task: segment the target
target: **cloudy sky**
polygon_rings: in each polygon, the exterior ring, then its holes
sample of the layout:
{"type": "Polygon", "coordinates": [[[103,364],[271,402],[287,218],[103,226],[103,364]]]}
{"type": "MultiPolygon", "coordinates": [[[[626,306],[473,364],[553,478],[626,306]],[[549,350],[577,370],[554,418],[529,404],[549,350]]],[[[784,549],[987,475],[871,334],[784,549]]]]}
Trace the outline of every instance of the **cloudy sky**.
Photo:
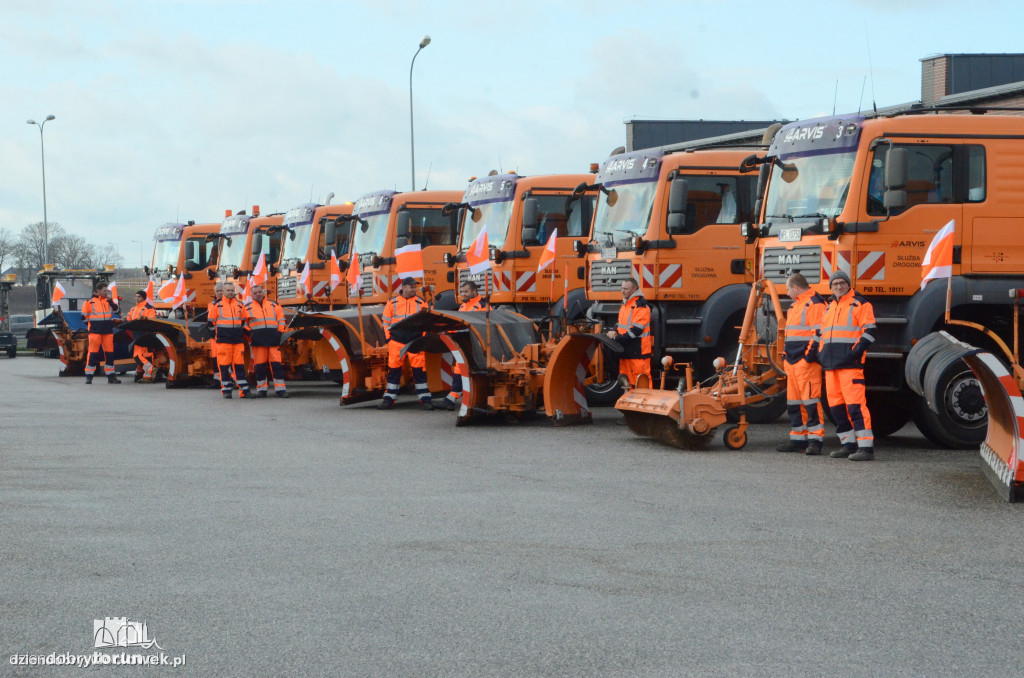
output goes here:
{"type": "Polygon", "coordinates": [[[417,56],[413,73],[417,187],[444,188],[462,189],[468,178],[498,168],[529,174],[581,171],[624,143],[626,119],[793,119],[831,113],[835,96],[839,112],[870,106],[872,95],[883,106],[920,97],[920,58],[937,53],[1020,52],[1021,3],[990,1],[983,8],[941,0],[852,0],[847,3],[602,0],[490,2],[377,0],[263,2],[254,0],[1,0],[0,20],[0,227],[14,231],[43,218],[39,129],[24,122],[57,116],[44,127],[48,219],[98,244],[114,243],[130,265],[150,256],[153,229],[167,221],[219,221],[225,212],[259,204],[265,214],[336,193],[335,202],[354,199],[370,190],[410,188],[409,67],[422,36],[429,33],[433,42],[417,56]]]}

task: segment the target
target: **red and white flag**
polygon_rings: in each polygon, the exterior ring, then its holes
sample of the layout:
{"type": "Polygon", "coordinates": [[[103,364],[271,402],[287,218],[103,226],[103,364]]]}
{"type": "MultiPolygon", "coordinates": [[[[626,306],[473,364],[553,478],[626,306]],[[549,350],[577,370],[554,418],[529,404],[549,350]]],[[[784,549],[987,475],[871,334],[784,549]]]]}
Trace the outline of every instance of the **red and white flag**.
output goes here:
{"type": "Polygon", "coordinates": [[[418,244],[411,244],[395,249],[396,261],[396,267],[399,278],[411,277],[418,278],[424,278],[424,266],[421,246],[418,244]]]}
{"type": "Polygon", "coordinates": [[[486,223],[467,251],[466,257],[470,273],[477,274],[491,269],[486,223]]]}
{"type": "Polygon", "coordinates": [[[154,305],[154,282],[152,276],[149,279],[146,290],[147,299],[146,300],[147,305],[151,307],[154,305]]]}
{"type": "Polygon", "coordinates": [[[346,275],[346,280],[349,286],[350,295],[358,295],[360,289],[362,284],[360,267],[359,262],[359,255],[353,250],[349,260],[349,266],[346,275]]]}
{"type": "Polygon", "coordinates": [[[253,285],[258,284],[254,282],[253,276],[248,276],[245,288],[242,290],[241,295],[242,303],[246,304],[252,301],[251,291],[253,285]]]}
{"type": "Polygon", "coordinates": [[[172,277],[162,284],[158,292],[161,301],[166,303],[173,301],[175,286],[175,279],[172,277]]]}
{"type": "Polygon", "coordinates": [[[310,281],[310,263],[307,261],[300,275],[298,284],[306,290],[306,296],[312,296],[312,289],[310,281]]]}
{"type": "Polygon", "coordinates": [[[342,278],[339,263],[335,254],[332,250],[331,254],[330,269],[330,276],[329,280],[332,291],[341,285],[342,278]]]}
{"type": "MultiPolygon", "coordinates": [[[[267,270],[265,260],[265,253],[261,251],[257,263],[252,272],[249,278],[251,285],[262,285],[266,282],[267,276],[267,270]]],[[[248,282],[246,286],[250,286],[248,282]]]]}
{"type": "Polygon", "coordinates": [[[52,303],[52,306],[56,307],[60,306],[60,301],[64,298],[66,294],[65,290],[59,281],[55,281],[53,291],[51,303],[52,303]]]}
{"type": "Polygon", "coordinates": [[[955,230],[955,220],[951,220],[936,234],[929,246],[922,261],[922,275],[921,290],[925,287],[929,280],[952,277],[953,253],[955,230]]]}
{"type": "Polygon", "coordinates": [[[556,248],[557,234],[552,233],[540,257],[538,265],[538,273],[554,263],[556,258],[556,248]]]}
{"type": "Polygon", "coordinates": [[[184,278],[183,273],[179,275],[178,280],[174,290],[173,296],[171,300],[173,302],[172,309],[176,309],[185,303],[187,299],[187,290],[184,283],[184,278]]]}
{"type": "Polygon", "coordinates": [[[108,287],[111,297],[111,299],[114,304],[118,304],[120,298],[118,292],[117,285],[116,281],[111,281],[108,287]]]}

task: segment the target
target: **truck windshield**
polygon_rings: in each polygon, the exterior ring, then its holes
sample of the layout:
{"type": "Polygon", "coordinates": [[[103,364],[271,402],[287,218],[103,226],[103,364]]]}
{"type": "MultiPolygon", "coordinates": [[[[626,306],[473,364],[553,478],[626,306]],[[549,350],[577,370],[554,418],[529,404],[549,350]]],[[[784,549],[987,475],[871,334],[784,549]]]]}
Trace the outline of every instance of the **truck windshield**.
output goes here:
{"type": "Polygon", "coordinates": [[[467,209],[461,234],[460,251],[468,249],[486,226],[488,245],[492,247],[500,248],[505,245],[513,204],[512,200],[497,202],[489,202],[475,207],[472,213],[467,209]]]}
{"type": "Polygon", "coordinates": [[[380,255],[383,250],[388,228],[390,212],[385,212],[369,216],[355,225],[354,252],[360,255],[372,253],[380,255]]]}
{"type": "Polygon", "coordinates": [[[812,223],[804,224],[800,228],[811,228],[818,223],[817,219],[838,217],[842,211],[847,198],[856,154],[851,151],[799,156],[780,156],[773,165],[766,199],[765,220],[771,224],[770,233],[775,234],[781,228],[800,220],[813,220],[812,223]]]}
{"type": "Polygon", "coordinates": [[[234,234],[230,236],[230,241],[226,238],[222,239],[220,258],[220,267],[236,267],[241,268],[243,263],[246,237],[246,232],[234,234]]]}
{"type": "Polygon", "coordinates": [[[152,265],[154,269],[165,269],[169,266],[177,266],[178,256],[181,244],[181,240],[159,240],[155,242],[153,261],[152,265]]]}
{"type": "Polygon", "coordinates": [[[653,181],[627,183],[608,187],[608,193],[601,192],[598,202],[594,231],[594,237],[601,246],[626,243],[633,235],[643,235],[647,231],[654,200],[657,183],[653,181]]]}
{"type": "Polygon", "coordinates": [[[289,225],[289,230],[284,232],[284,244],[282,260],[297,259],[302,260],[306,258],[312,226],[310,222],[289,225]]]}

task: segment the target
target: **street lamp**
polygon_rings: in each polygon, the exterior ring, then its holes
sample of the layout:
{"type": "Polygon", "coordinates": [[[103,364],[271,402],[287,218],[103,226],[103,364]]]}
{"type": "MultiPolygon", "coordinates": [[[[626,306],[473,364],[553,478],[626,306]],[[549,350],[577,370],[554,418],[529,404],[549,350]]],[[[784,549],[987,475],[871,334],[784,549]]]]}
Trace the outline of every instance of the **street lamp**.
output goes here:
{"type": "Polygon", "coordinates": [[[136,240],[131,240],[131,243],[136,243],[140,245],[140,269],[144,267],[144,255],[143,250],[144,246],[144,242],[136,240]]]}
{"type": "Polygon", "coordinates": [[[40,134],[42,169],[43,205],[44,209],[44,246],[43,261],[44,267],[48,262],[48,224],[46,202],[45,177],[45,158],[43,136],[43,130],[46,122],[56,119],[54,115],[50,114],[46,118],[41,124],[32,119],[25,121],[31,125],[35,125],[39,128],[40,134]]]}
{"type": "Polygon", "coordinates": [[[430,44],[431,40],[430,35],[425,35],[419,44],[419,48],[413,58],[410,67],[409,85],[410,95],[410,128],[412,171],[412,190],[416,191],[415,168],[414,132],[413,121],[413,101],[412,80],[413,68],[416,57],[423,48],[430,44]]]}

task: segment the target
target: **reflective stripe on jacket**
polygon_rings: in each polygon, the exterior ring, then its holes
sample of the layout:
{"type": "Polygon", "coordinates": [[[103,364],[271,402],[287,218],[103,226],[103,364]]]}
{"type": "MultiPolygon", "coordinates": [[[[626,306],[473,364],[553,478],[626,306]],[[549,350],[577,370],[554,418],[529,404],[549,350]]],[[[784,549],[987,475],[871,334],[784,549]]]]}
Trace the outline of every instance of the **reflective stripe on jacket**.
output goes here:
{"type": "Polygon", "coordinates": [[[146,318],[156,318],[156,310],[146,302],[141,302],[132,307],[126,318],[128,321],[146,318]]]}
{"type": "Polygon", "coordinates": [[[786,362],[794,364],[802,359],[812,363],[816,360],[822,320],[826,306],[823,298],[817,293],[812,290],[807,290],[796,298],[787,312],[784,349],[786,362]]]}
{"type": "Polygon", "coordinates": [[[618,314],[617,330],[617,340],[625,349],[620,358],[631,359],[650,357],[653,350],[653,339],[650,329],[651,315],[649,306],[640,291],[636,291],[621,307],[618,314]]]}
{"type": "Polygon", "coordinates": [[[95,295],[85,302],[82,307],[82,316],[88,326],[88,332],[91,334],[113,334],[113,316],[114,308],[105,296],[95,295]]]}
{"type": "Polygon", "coordinates": [[[267,297],[261,303],[252,301],[245,305],[249,318],[248,323],[251,334],[251,346],[274,347],[279,346],[281,342],[281,336],[285,329],[284,315],[281,306],[267,297]]]}
{"type": "Polygon", "coordinates": [[[859,368],[863,366],[868,346],[874,342],[875,320],[871,304],[857,292],[850,290],[845,296],[837,300],[833,297],[826,309],[822,320],[818,359],[824,369],[829,370],[849,368],[859,368]]]}
{"type": "Polygon", "coordinates": [[[243,331],[245,322],[248,318],[248,314],[245,308],[237,298],[233,299],[224,296],[210,307],[208,319],[215,329],[215,335],[217,343],[234,344],[243,343],[243,331]]]}
{"type": "Polygon", "coordinates": [[[489,306],[479,294],[468,301],[461,304],[458,310],[461,312],[478,311],[485,311],[489,310],[489,306]]]}
{"type": "Polygon", "coordinates": [[[422,334],[418,332],[400,331],[392,332],[392,326],[422,310],[427,310],[427,303],[417,295],[408,299],[398,294],[387,302],[382,318],[385,334],[388,339],[405,344],[422,334]]]}

